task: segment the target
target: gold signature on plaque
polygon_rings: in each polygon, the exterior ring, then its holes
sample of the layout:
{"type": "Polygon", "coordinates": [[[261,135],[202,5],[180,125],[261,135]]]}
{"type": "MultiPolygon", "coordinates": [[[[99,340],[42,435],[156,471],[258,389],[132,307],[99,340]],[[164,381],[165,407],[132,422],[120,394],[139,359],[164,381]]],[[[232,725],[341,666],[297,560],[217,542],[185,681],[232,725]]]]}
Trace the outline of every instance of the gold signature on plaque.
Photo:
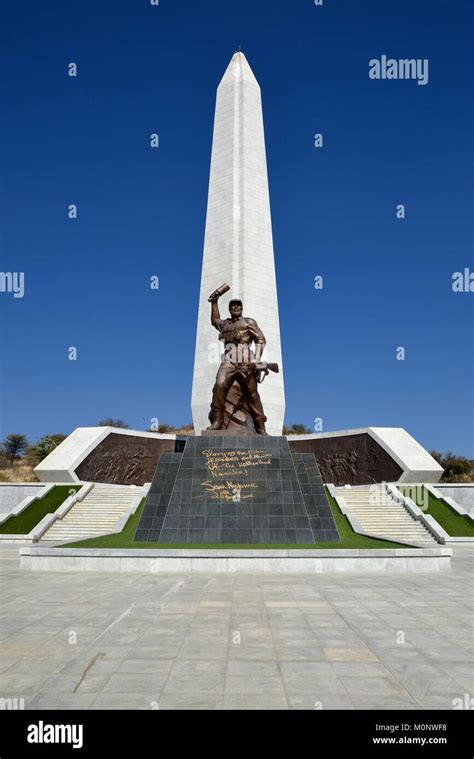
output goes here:
{"type": "Polygon", "coordinates": [[[209,481],[204,481],[201,483],[207,492],[211,493],[211,499],[239,502],[246,499],[251,499],[254,494],[251,492],[246,493],[245,490],[249,490],[251,491],[258,488],[257,484],[252,482],[248,483],[237,483],[230,480],[226,480],[225,483],[220,484],[209,481]]]}
{"type": "Polygon", "coordinates": [[[207,467],[212,478],[226,477],[237,474],[247,476],[247,468],[262,465],[266,466],[271,464],[272,460],[270,452],[262,450],[214,451],[209,449],[202,452],[206,459],[207,467]]]}

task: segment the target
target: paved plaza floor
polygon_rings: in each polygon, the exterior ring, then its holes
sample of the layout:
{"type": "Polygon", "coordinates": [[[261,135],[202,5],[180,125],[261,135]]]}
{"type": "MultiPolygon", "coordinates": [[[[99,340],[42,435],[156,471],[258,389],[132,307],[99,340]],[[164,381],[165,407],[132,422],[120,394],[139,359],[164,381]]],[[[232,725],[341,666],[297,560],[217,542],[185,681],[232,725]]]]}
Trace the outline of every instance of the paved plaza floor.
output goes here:
{"type": "Polygon", "coordinates": [[[451,571],[432,573],[257,575],[47,573],[19,571],[18,549],[0,547],[1,598],[0,617],[0,698],[24,698],[24,709],[430,709],[452,709],[454,704],[467,704],[474,695],[473,655],[474,547],[456,546],[451,571]]]}

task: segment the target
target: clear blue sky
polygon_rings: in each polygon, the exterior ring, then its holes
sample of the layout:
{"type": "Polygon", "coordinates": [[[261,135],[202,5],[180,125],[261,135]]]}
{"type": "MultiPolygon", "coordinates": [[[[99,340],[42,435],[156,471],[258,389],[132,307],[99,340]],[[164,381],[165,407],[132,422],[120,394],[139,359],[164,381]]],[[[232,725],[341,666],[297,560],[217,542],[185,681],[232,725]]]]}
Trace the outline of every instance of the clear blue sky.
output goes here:
{"type": "Polygon", "coordinates": [[[25,433],[31,438],[93,424],[105,416],[123,417],[133,428],[145,429],[153,418],[178,425],[191,419],[190,398],[215,94],[215,88],[239,43],[262,87],[286,385],[287,423],[323,418],[325,431],[366,426],[403,426],[425,446],[472,456],[473,293],[452,293],[452,272],[474,267],[472,256],[472,26],[469,0],[401,0],[395,3],[324,0],[323,8],[306,2],[240,0],[236,3],[161,0],[158,8],[143,0],[83,0],[79,3],[5,1],[0,37],[2,76],[1,101],[0,223],[1,271],[25,271],[25,298],[0,293],[2,418],[0,434],[25,433]],[[369,80],[369,60],[384,54],[397,58],[429,58],[429,83],[369,80]],[[67,204],[78,203],[78,220],[67,220],[67,204]],[[406,203],[406,220],[395,219],[395,204],[406,203]],[[313,133],[324,133],[324,149],[313,148],[313,133]],[[160,149],[148,147],[151,132],[160,133],[160,149]],[[78,63],[78,78],[67,77],[67,63],[78,63]],[[160,290],[149,290],[149,276],[160,276],[160,290]],[[323,274],[325,290],[315,291],[313,277],[323,274]],[[395,360],[396,346],[406,347],[406,361],[395,360]],[[77,346],[78,361],[68,361],[67,347],[77,346]]]}

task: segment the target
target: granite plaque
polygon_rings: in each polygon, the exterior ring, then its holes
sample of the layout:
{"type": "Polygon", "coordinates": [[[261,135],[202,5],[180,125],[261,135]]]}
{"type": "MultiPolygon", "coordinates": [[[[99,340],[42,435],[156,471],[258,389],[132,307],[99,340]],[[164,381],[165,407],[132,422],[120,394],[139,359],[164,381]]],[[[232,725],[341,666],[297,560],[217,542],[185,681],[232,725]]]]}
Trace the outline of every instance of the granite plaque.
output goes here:
{"type": "Polygon", "coordinates": [[[338,541],[339,537],[314,455],[310,453],[291,454],[286,437],[252,435],[247,437],[235,436],[189,436],[182,454],[162,453],[135,537],[136,540],[169,543],[310,544],[321,541],[338,541]]]}

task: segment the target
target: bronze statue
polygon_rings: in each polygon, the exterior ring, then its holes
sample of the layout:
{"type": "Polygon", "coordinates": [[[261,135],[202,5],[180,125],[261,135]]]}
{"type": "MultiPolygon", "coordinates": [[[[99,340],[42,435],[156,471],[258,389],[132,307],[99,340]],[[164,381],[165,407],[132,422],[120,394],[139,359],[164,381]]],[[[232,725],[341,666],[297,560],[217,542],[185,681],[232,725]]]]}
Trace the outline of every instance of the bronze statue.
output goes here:
{"type": "Polygon", "coordinates": [[[235,381],[239,384],[242,392],[241,404],[246,401],[256,433],[263,435],[267,434],[265,428],[266,418],[258,391],[258,385],[270,371],[279,372],[278,364],[269,364],[260,361],[266,342],[264,335],[255,320],[242,315],[243,308],[242,301],[238,299],[232,299],[229,303],[230,318],[221,320],[218,305],[218,298],[230,289],[228,285],[223,285],[212,293],[208,299],[211,304],[211,323],[220,333],[219,339],[224,343],[224,351],[214,387],[209,417],[211,424],[208,430],[223,430],[226,426],[224,416],[227,395],[235,381]],[[255,353],[250,349],[253,342],[255,346],[255,353]]]}

